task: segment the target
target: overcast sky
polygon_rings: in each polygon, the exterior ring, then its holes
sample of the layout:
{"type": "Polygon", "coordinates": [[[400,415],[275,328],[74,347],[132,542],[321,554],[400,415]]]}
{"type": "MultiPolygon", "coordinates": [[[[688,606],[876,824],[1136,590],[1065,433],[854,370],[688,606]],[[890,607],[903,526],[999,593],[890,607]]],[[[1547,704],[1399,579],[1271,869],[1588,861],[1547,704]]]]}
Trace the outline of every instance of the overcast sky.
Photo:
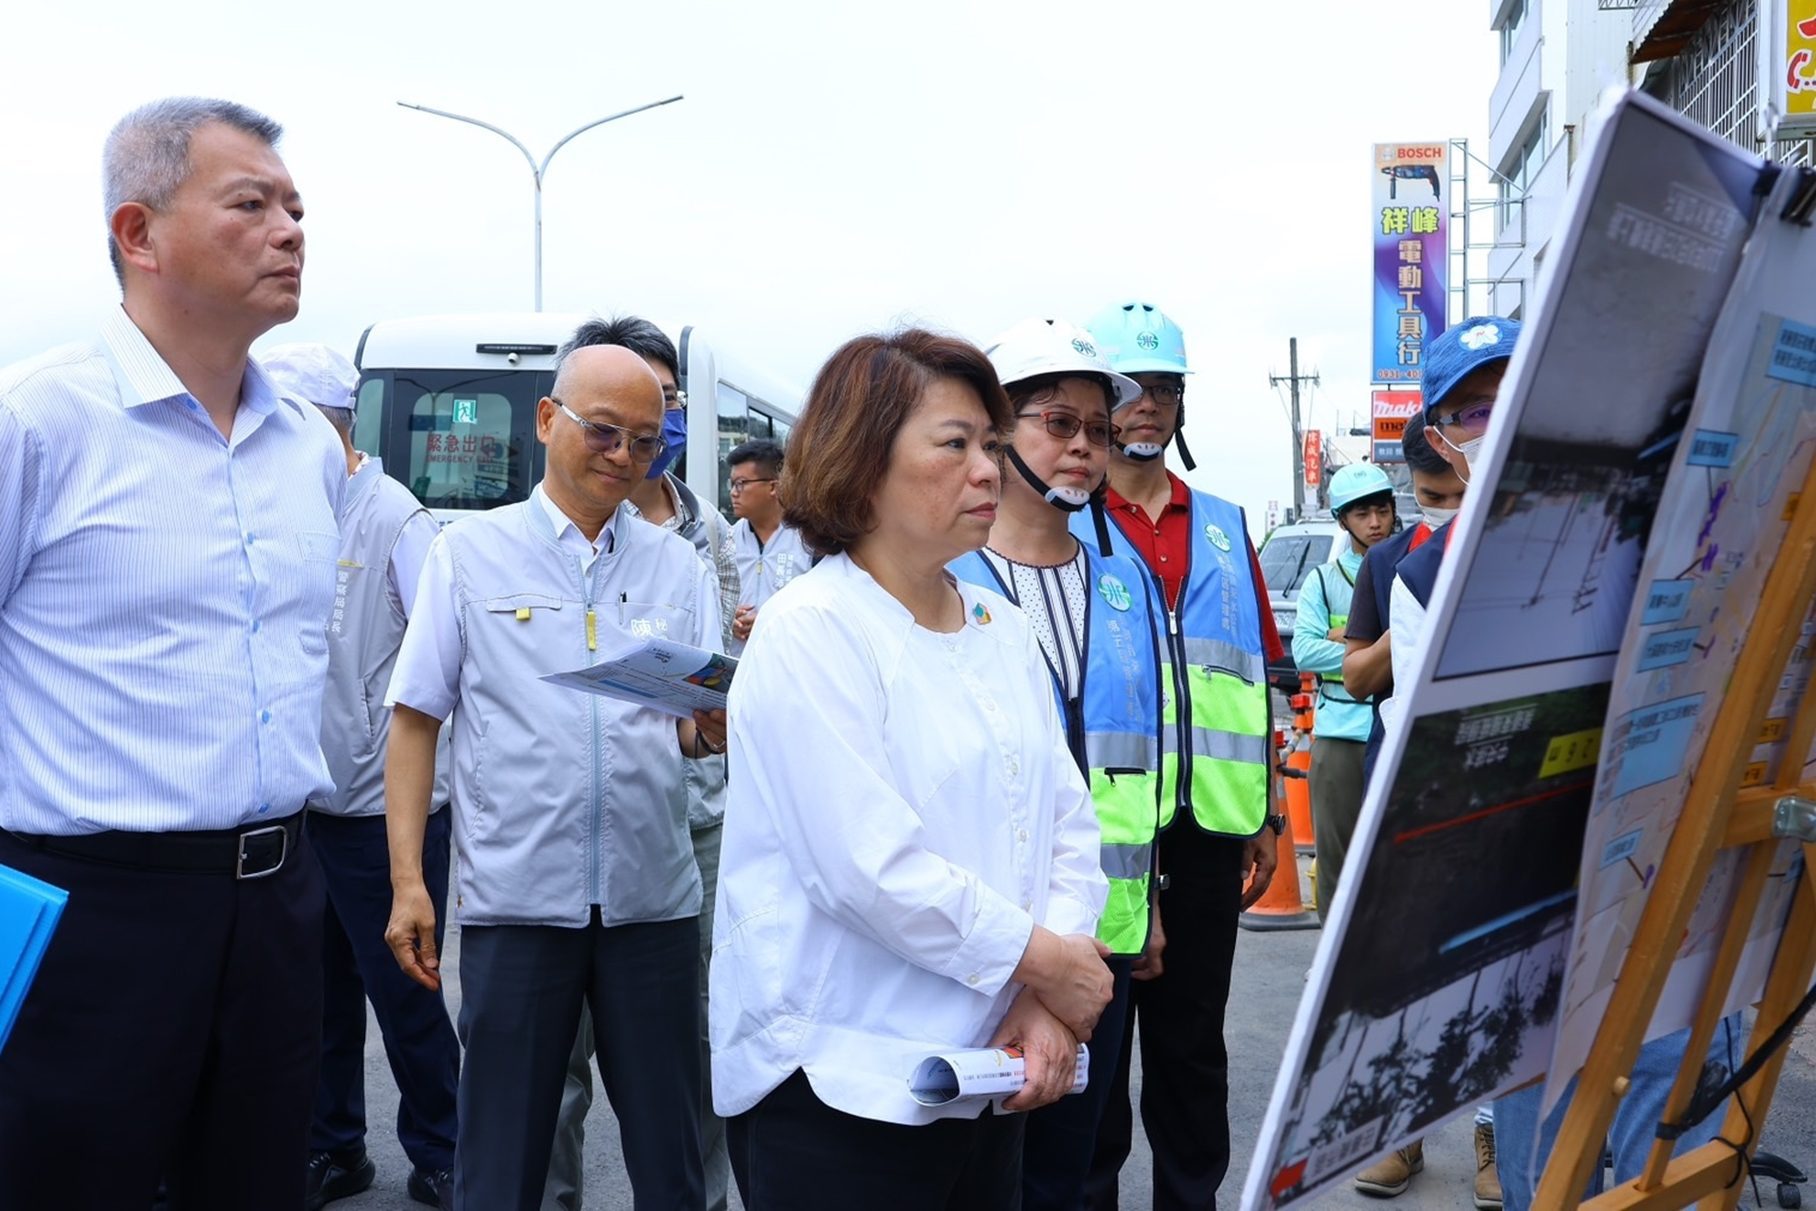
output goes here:
{"type": "Polygon", "coordinates": [[[532,303],[531,176],[519,153],[491,133],[397,107],[400,98],[477,116],[518,134],[537,154],[581,122],[679,92],[685,101],[585,133],[554,159],[545,188],[545,308],[640,312],[686,322],[803,388],[826,355],[849,334],[913,320],[983,340],[1027,315],[1085,318],[1108,301],[1149,299],[1184,326],[1192,365],[1187,434],[1200,465],[1192,480],[1260,514],[1269,499],[1290,501],[1288,428],[1268,372],[1285,373],[1289,336],[1322,379],[1309,420],[1327,429],[1367,409],[1371,143],[1466,137],[1483,154],[1496,47],[1480,0],[1306,0],[1293,4],[979,2],[507,3],[315,3],[285,9],[193,1],[152,7],[104,2],[14,8],[0,78],[0,364],[85,335],[117,292],[106,261],[98,163],[105,131],[134,104],[173,92],[227,96],[265,110],[288,128],[282,151],[305,197],[308,246],[301,316],[267,340],[325,340],[350,353],[362,328],[377,319],[450,311],[528,309],[532,303]]]}

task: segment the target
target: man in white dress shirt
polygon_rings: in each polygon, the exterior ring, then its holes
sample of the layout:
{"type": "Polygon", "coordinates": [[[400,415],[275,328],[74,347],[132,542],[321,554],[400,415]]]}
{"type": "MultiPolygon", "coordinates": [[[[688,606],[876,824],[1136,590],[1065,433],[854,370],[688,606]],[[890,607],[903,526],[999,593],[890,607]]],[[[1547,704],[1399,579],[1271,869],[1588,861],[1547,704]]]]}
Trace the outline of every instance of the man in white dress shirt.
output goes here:
{"type": "Polygon", "coordinates": [[[757,439],[736,446],[727,457],[731,506],[738,520],[731,531],[740,585],[739,604],[732,621],[733,653],[740,653],[751,634],[759,610],[780,588],[812,566],[813,560],[797,529],[784,523],[779,487],[784,458],[783,447],[770,439],[757,439]]]}
{"type": "Polygon", "coordinates": [[[140,107],[114,127],[104,152],[105,209],[124,303],[106,313],[99,336],[0,373],[0,861],[69,891],[68,905],[0,1062],[0,1206],[80,1211],[149,1206],[162,1174],[173,1208],[300,1209],[321,1017],[322,877],[299,824],[305,802],[332,789],[319,734],[346,462],[331,427],[311,405],[280,399],[248,352],[253,340],[297,314],[304,246],[301,199],[274,145],[282,130],[267,117],[230,102],[179,97],[140,107]]]}
{"type": "Polygon", "coordinates": [[[455,1204],[487,1211],[533,1211],[541,1201],[566,1071],[583,1005],[590,1009],[603,1087],[618,1113],[625,1163],[638,1207],[698,1211],[701,1205],[698,915],[702,895],[688,832],[681,760],[724,751],[724,712],[683,721],[631,703],[549,684],[542,677],[593,663],[601,634],[665,635],[710,649],[721,635],[716,583],[690,543],[632,515],[623,502],[662,450],[663,397],[657,378],[637,354],[617,346],[588,346],[560,358],[552,392],[538,403],[537,433],[547,450],[547,473],[528,500],[454,522],[432,544],[387,697],[394,709],[385,777],[394,902],[387,938],[404,971],[431,988],[440,986],[434,912],[421,866],[438,728],[448,719],[462,933],[460,1033],[467,1049],[459,1083],[455,1204]]]}

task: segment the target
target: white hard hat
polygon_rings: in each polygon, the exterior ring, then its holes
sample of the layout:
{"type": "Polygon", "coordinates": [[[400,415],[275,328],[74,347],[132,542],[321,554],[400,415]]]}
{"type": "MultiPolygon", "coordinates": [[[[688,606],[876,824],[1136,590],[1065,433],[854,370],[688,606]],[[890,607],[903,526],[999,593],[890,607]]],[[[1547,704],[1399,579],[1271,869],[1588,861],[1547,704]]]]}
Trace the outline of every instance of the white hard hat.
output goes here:
{"type": "Polygon", "coordinates": [[[1040,375],[1053,374],[1101,375],[1111,383],[1116,398],[1110,404],[1113,411],[1141,397],[1143,389],[1134,380],[1111,369],[1109,362],[1087,331],[1064,320],[1034,318],[1018,323],[994,339],[985,350],[1003,386],[1040,375]]]}
{"type": "Polygon", "coordinates": [[[274,346],[255,358],[280,395],[319,406],[351,411],[355,409],[355,393],[358,375],[353,365],[341,354],[325,344],[294,342],[274,346]]]}

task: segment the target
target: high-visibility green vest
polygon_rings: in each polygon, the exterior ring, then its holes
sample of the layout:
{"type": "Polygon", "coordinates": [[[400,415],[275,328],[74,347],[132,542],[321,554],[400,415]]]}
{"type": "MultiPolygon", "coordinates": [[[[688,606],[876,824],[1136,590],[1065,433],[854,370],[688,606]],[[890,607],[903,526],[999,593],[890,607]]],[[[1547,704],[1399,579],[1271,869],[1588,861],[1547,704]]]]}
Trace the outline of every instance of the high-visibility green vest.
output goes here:
{"type": "MultiPolygon", "coordinates": [[[[1272,728],[1258,600],[1241,509],[1217,497],[1194,489],[1188,564],[1178,603],[1165,614],[1163,683],[1170,688],[1163,709],[1162,803],[1160,828],[1169,827],[1179,809],[1186,809],[1198,827],[1213,834],[1247,837],[1259,833],[1268,815],[1272,728]]],[[[1139,554],[1117,525],[1110,526],[1115,552],[1139,560],[1139,554]]]]}
{"type": "MultiPolygon", "coordinates": [[[[1151,913],[1156,836],[1160,811],[1161,689],[1157,595],[1140,564],[1120,557],[1103,558],[1086,539],[1088,585],[1081,695],[1076,703],[1067,704],[1055,671],[1054,692],[1073,755],[1088,782],[1101,834],[1100,862],[1110,888],[1096,936],[1117,955],[1139,955],[1145,948],[1151,913]]],[[[959,579],[1015,597],[1012,586],[1004,584],[983,554],[973,551],[948,566],[959,579]]]]}

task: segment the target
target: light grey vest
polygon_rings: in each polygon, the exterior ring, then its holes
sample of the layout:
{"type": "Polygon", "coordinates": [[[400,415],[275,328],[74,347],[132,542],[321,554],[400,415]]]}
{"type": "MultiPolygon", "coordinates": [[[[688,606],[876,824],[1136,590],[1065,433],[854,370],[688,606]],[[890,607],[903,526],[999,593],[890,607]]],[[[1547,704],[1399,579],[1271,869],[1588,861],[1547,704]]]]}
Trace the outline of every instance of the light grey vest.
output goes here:
{"type": "Polygon", "coordinates": [[[542,676],[592,664],[586,636],[589,611],[597,628],[665,633],[693,643],[698,627],[702,570],[691,544],[620,509],[613,521],[614,543],[583,576],[579,559],[559,547],[549,519],[535,499],[458,520],[442,531],[452,564],[462,650],[457,701],[451,715],[453,833],[459,857],[457,913],[461,923],[584,926],[595,904],[605,925],[686,918],[700,912],[701,887],[688,832],[682,770],[673,717],[621,701],[545,683],[542,676]]]}
{"type": "MultiPolygon", "coordinates": [[[[407,621],[388,584],[393,550],[406,523],[426,512],[404,486],[384,474],[380,460],[373,456],[349,480],[341,514],[341,538],[333,612],[328,624],[329,670],[323,709],[322,746],[336,790],[328,797],[310,802],[311,809],[342,816],[376,816],[384,811],[383,769],[391,715],[384,701],[407,621]]],[[[439,759],[431,810],[440,808],[447,796],[445,761],[439,759]]]]}
{"type": "MultiPolygon", "coordinates": [[[[729,526],[715,510],[703,510],[691,489],[676,476],[670,474],[665,477],[674,490],[676,514],[660,527],[691,541],[701,560],[717,580],[726,570],[719,563],[719,544],[729,542],[729,526]]],[[[688,821],[691,830],[698,831],[718,825],[723,818],[727,793],[727,757],[707,755],[700,758],[683,762],[688,821]]],[[[731,616],[721,617],[720,651],[729,651],[731,616]]],[[[626,511],[637,512],[635,506],[626,503],[626,511]]]]}

